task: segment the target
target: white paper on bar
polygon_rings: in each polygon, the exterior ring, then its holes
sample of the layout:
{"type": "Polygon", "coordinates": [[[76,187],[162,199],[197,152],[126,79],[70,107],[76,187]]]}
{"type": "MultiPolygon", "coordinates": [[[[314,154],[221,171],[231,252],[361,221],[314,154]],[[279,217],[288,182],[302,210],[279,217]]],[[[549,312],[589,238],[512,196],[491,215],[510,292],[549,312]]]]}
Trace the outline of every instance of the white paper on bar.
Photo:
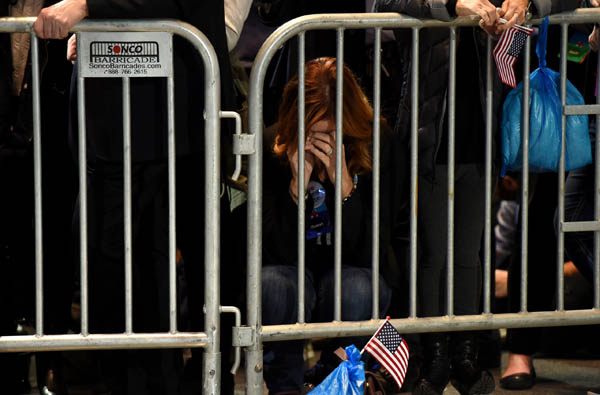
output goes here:
{"type": "Polygon", "coordinates": [[[78,45],[79,49],[78,61],[81,62],[82,77],[102,78],[143,77],[169,77],[172,72],[172,33],[159,32],[80,32],[78,45]]]}

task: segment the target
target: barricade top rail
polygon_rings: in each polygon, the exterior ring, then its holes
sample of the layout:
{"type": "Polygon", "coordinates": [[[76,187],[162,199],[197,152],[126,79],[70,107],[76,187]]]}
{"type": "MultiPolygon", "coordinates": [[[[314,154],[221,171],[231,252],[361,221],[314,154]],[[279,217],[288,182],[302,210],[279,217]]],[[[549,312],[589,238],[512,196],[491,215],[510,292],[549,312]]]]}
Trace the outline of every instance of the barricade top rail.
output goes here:
{"type": "MultiPolygon", "coordinates": [[[[302,16],[291,20],[282,25],[266,39],[256,57],[253,71],[259,72],[263,69],[263,65],[267,66],[275,52],[290,38],[301,32],[322,29],[354,29],[377,28],[387,29],[416,28],[478,26],[480,18],[476,16],[457,17],[451,21],[444,21],[432,19],[420,19],[396,13],[341,13],[337,14],[318,14],[302,16]]],[[[582,8],[573,11],[555,14],[548,16],[550,24],[577,24],[594,23],[600,20],[600,9],[582,8]]],[[[542,19],[536,18],[527,22],[536,26],[541,23],[542,19]]]]}

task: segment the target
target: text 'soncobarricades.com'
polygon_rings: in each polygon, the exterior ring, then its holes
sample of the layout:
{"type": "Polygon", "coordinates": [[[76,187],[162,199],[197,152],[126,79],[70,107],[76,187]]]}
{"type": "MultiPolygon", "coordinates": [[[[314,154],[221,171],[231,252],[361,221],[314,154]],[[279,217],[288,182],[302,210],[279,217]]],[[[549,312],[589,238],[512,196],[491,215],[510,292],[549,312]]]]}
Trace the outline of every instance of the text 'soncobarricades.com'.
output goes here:
{"type": "Polygon", "coordinates": [[[168,77],[172,72],[172,37],[171,33],[153,32],[136,32],[118,33],[95,32],[91,33],[80,33],[78,39],[80,48],[81,76],[87,78],[92,77],[168,77]]]}

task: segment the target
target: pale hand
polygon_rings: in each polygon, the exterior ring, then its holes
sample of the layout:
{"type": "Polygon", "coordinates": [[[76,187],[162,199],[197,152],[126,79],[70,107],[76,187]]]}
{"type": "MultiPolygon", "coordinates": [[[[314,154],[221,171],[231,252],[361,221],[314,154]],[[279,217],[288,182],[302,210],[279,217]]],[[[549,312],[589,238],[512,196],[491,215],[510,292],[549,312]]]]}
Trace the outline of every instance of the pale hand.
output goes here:
{"type": "Polygon", "coordinates": [[[527,9],[529,0],[505,0],[502,4],[500,15],[507,21],[505,24],[496,24],[496,34],[500,34],[504,31],[509,29],[516,24],[520,25],[524,23],[526,16],[527,9]]]}
{"type": "Polygon", "coordinates": [[[43,8],[34,24],[34,30],[37,36],[44,39],[59,39],[66,38],[72,27],[88,16],[87,0],[63,0],[49,7],[43,8]]]}
{"type": "MultiPolygon", "coordinates": [[[[328,177],[331,183],[335,185],[335,166],[336,160],[335,145],[335,132],[315,132],[311,134],[305,148],[315,156],[318,160],[322,162],[325,168],[328,177]]],[[[345,151],[343,143],[342,145],[342,197],[344,198],[351,194],[353,187],[352,179],[349,173],[345,156],[345,151]]]]}
{"type": "MultiPolygon", "coordinates": [[[[296,201],[297,204],[298,196],[298,150],[297,149],[293,150],[287,150],[287,156],[289,161],[292,174],[292,179],[290,183],[290,192],[294,195],[292,196],[296,201]]],[[[310,153],[305,151],[305,178],[304,189],[306,190],[311,175],[314,167],[315,161],[314,155],[310,153]]]]}

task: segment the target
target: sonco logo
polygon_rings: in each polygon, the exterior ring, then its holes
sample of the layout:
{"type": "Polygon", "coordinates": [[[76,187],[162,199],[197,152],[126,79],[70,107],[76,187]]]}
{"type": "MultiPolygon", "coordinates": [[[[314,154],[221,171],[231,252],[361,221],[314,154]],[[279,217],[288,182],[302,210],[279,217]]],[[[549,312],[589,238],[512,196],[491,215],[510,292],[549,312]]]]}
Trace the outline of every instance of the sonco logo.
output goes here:
{"type": "Polygon", "coordinates": [[[157,42],[92,42],[90,45],[90,50],[92,61],[102,61],[103,58],[110,57],[142,57],[148,59],[149,62],[159,62],[159,46],[157,42]]]}

